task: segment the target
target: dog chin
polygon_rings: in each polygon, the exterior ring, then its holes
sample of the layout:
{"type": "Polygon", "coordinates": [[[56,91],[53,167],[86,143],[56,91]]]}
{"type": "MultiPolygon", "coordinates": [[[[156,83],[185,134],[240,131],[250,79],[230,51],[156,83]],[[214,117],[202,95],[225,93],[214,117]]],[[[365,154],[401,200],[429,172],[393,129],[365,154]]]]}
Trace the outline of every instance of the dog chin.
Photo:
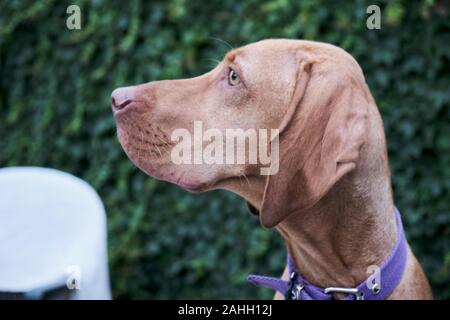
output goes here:
{"type": "Polygon", "coordinates": [[[178,178],[172,173],[167,170],[160,170],[163,168],[156,169],[155,166],[146,164],[140,164],[134,163],[138,168],[148,175],[160,181],[163,181],[171,183],[189,192],[194,193],[200,193],[208,190],[209,184],[204,182],[191,180],[191,179],[182,178],[178,178]],[[160,172],[168,172],[170,173],[164,174],[160,172]]]}
{"type": "Polygon", "coordinates": [[[201,181],[196,181],[193,179],[189,179],[185,177],[182,174],[181,178],[177,178],[173,176],[169,177],[163,177],[162,180],[163,180],[176,185],[181,188],[192,193],[200,193],[208,190],[209,184],[201,181]]]}
{"type": "Polygon", "coordinates": [[[208,190],[208,185],[204,183],[199,183],[181,182],[177,182],[179,183],[175,183],[175,184],[183,189],[192,193],[199,193],[204,192],[208,190]]]}

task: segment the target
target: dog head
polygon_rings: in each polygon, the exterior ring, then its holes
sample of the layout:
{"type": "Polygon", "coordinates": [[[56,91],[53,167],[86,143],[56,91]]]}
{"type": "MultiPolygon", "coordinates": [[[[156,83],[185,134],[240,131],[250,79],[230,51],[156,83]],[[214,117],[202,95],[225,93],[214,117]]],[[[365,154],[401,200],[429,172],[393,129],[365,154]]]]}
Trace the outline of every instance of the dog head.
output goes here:
{"type": "MultiPolygon", "coordinates": [[[[306,41],[286,40],[265,40],[230,51],[219,65],[208,73],[192,79],[157,81],[135,86],[116,89],[112,95],[112,107],[117,124],[119,141],[130,159],[142,170],[155,178],[171,182],[191,191],[204,191],[217,188],[226,188],[242,179],[251,179],[257,176],[264,181],[265,189],[262,201],[257,205],[263,225],[269,227],[274,226],[294,211],[312,206],[344,175],[354,169],[360,156],[360,150],[366,139],[368,106],[371,99],[361,71],[354,59],[343,50],[331,45],[306,41]],[[224,157],[230,145],[218,146],[212,152],[211,143],[221,135],[226,143],[226,129],[232,129],[258,133],[262,129],[267,130],[269,144],[273,146],[275,139],[279,144],[278,155],[274,158],[273,148],[267,148],[272,154],[270,166],[278,168],[272,174],[261,176],[262,163],[259,158],[255,163],[248,160],[222,163],[204,161],[205,153],[213,152],[215,157],[221,148],[224,157]],[[174,155],[191,162],[174,160],[174,155]],[[209,134],[198,137],[200,131],[209,134]]],[[[258,140],[247,139],[246,145],[257,143],[256,149],[261,147],[258,140]]],[[[233,151],[237,143],[235,139],[231,144],[233,151]]]]}

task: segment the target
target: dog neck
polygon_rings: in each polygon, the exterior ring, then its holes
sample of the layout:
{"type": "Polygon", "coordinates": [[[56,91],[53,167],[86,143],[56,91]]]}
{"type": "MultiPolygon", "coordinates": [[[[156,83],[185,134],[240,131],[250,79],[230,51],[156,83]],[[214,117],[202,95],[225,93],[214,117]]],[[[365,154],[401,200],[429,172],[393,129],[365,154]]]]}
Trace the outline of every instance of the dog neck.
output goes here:
{"type": "MultiPolygon", "coordinates": [[[[319,202],[309,209],[295,212],[276,226],[286,242],[288,252],[294,262],[298,272],[311,283],[320,287],[355,287],[370,276],[367,268],[372,265],[380,265],[389,254],[396,241],[396,226],[389,175],[383,175],[376,179],[368,179],[357,172],[352,172],[339,181],[319,202]]],[[[227,189],[239,194],[257,208],[260,209],[264,190],[264,183],[256,177],[248,179],[246,185],[238,181],[234,184],[228,184],[227,189]]]]}
{"type": "MultiPolygon", "coordinates": [[[[293,213],[276,227],[286,240],[288,252],[291,256],[300,274],[310,282],[320,287],[355,287],[370,276],[367,268],[372,265],[380,266],[389,254],[396,241],[396,225],[394,213],[394,207],[390,196],[380,200],[380,195],[390,195],[390,190],[381,191],[382,186],[371,186],[368,190],[380,190],[377,196],[373,198],[366,194],[357,194],[359,189],[366,189],[361,187],[356,188],[355,176],[349,175],[336,184],[329,193],[310,209],[293,213]]],[[[384,187],[390,189],[389,184],[384,187]]]]}

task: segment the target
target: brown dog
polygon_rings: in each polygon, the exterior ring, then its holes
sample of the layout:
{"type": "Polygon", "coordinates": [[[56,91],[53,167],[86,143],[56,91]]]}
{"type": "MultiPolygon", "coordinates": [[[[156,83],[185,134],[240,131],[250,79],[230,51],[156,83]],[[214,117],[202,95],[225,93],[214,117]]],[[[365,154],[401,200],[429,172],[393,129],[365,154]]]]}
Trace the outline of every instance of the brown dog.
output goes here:
{"type": "MultiPolygon", "coordinates": [[[[130,159],[140,168],[153,177],[174,183],[190,191],[204,191],[221,188],[233,191],[246,199],[265,227],[276,227],[286,241],[288,250],[300,274],[311,283],[321,287],[353,287],[367,278],[367,266],[380,264],[390,252],[396,240],[396,227],[384,132],[381,118],[358,63],[344,50],[328,44],[307,41],[285,40],[265,40],[232,50],[216,68],[201,76],[190,79],[152,82],[137,86],[116,89],[112,95],[113,110],[117,124],[119,140],[130,159]],[[260,175],[260,163],[222,164],[174,164],[171,160],[171,150],[174,146],[171,135],[177,127],[191,130],[196,120],[202,121],[204,128],[279,129],[279,171],[273,175],[260,175]]],[[[389,299],[427,299],[432,297],[429,284],[416,258],[408,247],[407,265],[400,283],[391,295],[389,299]]]]}

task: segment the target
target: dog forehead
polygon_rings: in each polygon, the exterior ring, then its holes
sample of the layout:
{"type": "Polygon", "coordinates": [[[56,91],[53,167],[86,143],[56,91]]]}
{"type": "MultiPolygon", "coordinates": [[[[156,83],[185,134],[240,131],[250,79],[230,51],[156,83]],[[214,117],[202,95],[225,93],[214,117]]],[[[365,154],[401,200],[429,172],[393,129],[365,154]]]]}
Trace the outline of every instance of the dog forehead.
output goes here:
{"type": "Polygon", "coordinates": [[[257,79],[268,81],[279,80],[292,81],[292,73],[295,73],[296,67],[296,61],[294,52],[291,47],[283,41],[278,41],[274,42],[268,41],[262,41],[250,44],[232,51],[226,57],[229,62],[238,65],[242,71],[244,78],[255,80],[257,79]]]}
{"type": "Polygon", "coordinates": [[[279,60],[275,58],[284,58],[292,53],[293,45],[292,41],[284,40],[265,40],[253,43],[252,43],[242,47],[234,51],[233,52],[236,58],[240,57],[245,58],[249,60],[259,60],[266,59],[279,60]]]}
{"type": "Polygon", "coordinates": [[[276,128],[280,121],[280,115],[283,114],[295,87],[298,68],[298,63],[295,53],[292,49],[292,46],[286,45],[283,40],[275,42],[261,42],[248,45],[233,52],[233,64],[237,65],[248,93],[251,98],[251,103],[255,104],[255,109],[258,117],[265,120],[258,125],[276,128]]]}

